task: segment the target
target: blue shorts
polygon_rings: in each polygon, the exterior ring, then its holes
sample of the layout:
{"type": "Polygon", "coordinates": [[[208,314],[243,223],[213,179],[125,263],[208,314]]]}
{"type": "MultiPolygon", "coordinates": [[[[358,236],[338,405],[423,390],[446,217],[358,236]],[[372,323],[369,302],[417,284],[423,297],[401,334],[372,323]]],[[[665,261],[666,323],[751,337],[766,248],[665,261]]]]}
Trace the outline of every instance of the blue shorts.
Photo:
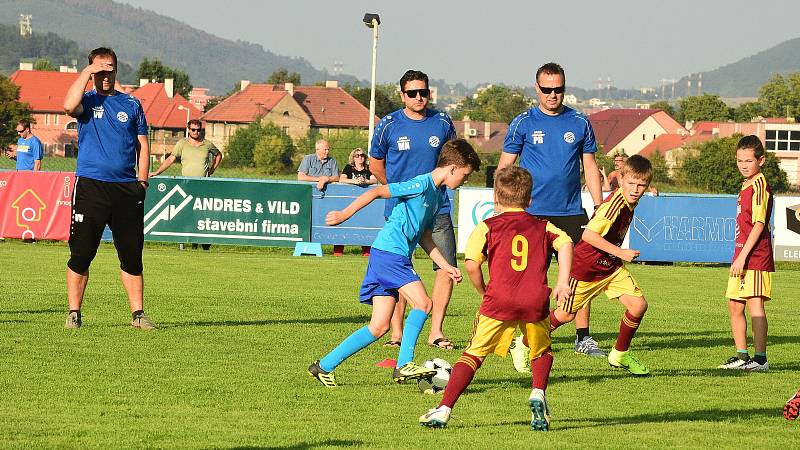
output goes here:
{"type": "Polygon", "coordinates": [[[370,253],[367,270],[360,289],[360,302],[371,305],[373,296],[392,296],[396,301],[399,297],[398,289],[407,284],[420,280],[412,265],[411,260],[406,256],[393,253],[373,248],[370,253]]]}

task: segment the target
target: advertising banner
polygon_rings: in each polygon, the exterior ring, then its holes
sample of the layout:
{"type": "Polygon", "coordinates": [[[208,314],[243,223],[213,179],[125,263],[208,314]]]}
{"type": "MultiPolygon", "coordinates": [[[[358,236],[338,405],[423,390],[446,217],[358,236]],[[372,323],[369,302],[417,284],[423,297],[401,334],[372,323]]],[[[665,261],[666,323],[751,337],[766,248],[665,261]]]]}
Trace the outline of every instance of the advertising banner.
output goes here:
{"type": "Polygon", "coordinates": [[[294,246],[296,242],[308,241],[310,237],[311,205],[311,188],[308,184],[257,180],[240,180],[172,177],[166,178],[152,178],[146,199],[144,223],[145,239],[151,241],[267,246],[294,246]]]}
{"type": "Polygon", "coordinates": [[[782,261],[800,261],[800,197],[775,197],[774,206],[774,227],[773,236],[774,254],[775,260],[782,261]]]}
{"type": "Polygon", "coordinates": [[[74,173],[65,172],[0,171],[0,236],[9,238],[30,239],[68,240],[70,223],[72,193],[75,180],[74,173]]]}

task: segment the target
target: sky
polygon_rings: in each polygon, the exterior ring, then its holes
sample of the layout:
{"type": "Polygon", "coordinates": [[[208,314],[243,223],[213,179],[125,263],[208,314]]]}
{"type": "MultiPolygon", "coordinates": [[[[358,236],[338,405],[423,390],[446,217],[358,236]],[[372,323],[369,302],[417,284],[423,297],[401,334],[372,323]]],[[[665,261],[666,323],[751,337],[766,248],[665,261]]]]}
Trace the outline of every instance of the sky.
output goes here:
{"type": "Polygon", "coordinates": [[[372,33],[361,21],[365,12],[380,13],[377,73],[378,82],[396,82],[405,70],[412,68],[424,71],[432,78],[470,85],[490,82],[521,86],[531,85],[537,67],[552,60],[564,66],[569,85],[592,89],[598,79],[610,78],[618,89],[660,85],[662,79],[677,79],[690,73],[712,70],[799,36],[800,0],[674,0],[670,1],[640,0],[480,1],[474,0],[417,2],[343,0],[335,1],[296,0],[288,2],[245,0],[116,0],[163,14],[223,38],[253,42],[277,54],[306,58],[315,67],[332,71],[339,61],[344,72],[369,80],[371,71],[372,33]]]}

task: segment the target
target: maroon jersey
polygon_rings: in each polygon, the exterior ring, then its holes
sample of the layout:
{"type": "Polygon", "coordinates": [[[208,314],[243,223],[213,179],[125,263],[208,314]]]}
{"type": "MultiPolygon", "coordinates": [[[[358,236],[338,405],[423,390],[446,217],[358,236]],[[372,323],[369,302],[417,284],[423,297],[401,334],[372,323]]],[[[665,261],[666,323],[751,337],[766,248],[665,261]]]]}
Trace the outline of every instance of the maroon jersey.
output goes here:
{"type": "Polygon", "coordinates": [[[468,240],[465,258],[481,263],[488,258],[489,280],[483,300],[479,310],[480,314],[497,320],[506,321],[518,320],[529,322],[538,322],[549,316],[550,290],[547,284],[547,271],[551,249],[557,249],[563,244],[572,241],[564,232],[545,220],[539,219],[520,209],[509,209],[503,213],[479,223],[468,240]]]}
{"type": "MultiPolygon", "coordinates": [[[[596,232],[613,245],[620,246],[623,241],[632,220],[635,205],[629,204],[625,198],[621,187],[613,192],[599,205],[586,228],[596,232]]],[[[598,281],[606,278],[614,273],[623,263],[621,259],[597,248],[581,240],[575,247],[571,273],[571,277],[581,281],[598,281]]]]}
{"type": "Polygon", "coordinates": [[[774,263],[769,222],[773,206],[773,197],[767,182],[761,172],[749,183],[745,183],[739,193],[737,201],[737,206],[734,260],[738,257],[755,223],[760,222],[765,224],[764,228],[752,250],[746,259],[744,269],[774,272],[774,263]]]}

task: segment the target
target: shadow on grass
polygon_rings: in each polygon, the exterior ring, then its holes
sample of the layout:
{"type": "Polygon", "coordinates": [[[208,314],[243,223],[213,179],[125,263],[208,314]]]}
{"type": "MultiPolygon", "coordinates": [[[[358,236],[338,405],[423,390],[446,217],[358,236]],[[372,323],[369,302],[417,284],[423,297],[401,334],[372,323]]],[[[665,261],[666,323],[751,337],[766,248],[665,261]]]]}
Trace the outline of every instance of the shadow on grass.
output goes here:
{"type": "Polygon", "coordinates": [[[61,309],[52,308],[50,309],[24,310],[0,310],[0,314],[39,314],[60,313],[65,312],[65,309],[61,308],[61,309]]]}
{"type": "Polygon", "coordinates": [[[350,447],[363,445],[363,441],[349,440],[324,440],[326,441],[314,442],[306,442],[283,446],[246,446],[230,447],[229,450],[286,450],[305,449],[319,447],[350,447]]]}
{"type": "MultiPolygon", "coordinates": [[[[776,408],[753,408],[749,409],[707,409],[692,411],[670,412],[666,411],[626,416],[603,418],[584,418],[562,419],[557,422],[555,430],[580,429],[624,425],[650,423],[691,422],[709,422],[716,423],[729,420],[739,420],[751,422],[755,419],[766,418],[773,418],[780,415],[780,411],[776,408]],[[561,423],[568,424],[562,427],[561,423]]],[[[530,422],[517,422],[528,425],[530,422]]]]}
{"type": "Polygon", "coordinates": [[[365,324],[369,322],[369,316],[346,316],[342,317],[311,318],[305,319],[275,319],[253,320],[244,320],[196,321],[165,323],[159,324],[159,328],[205,327],[228,327],[251,326],[279,325],[316,324],[365,324]]]}
{"type": "MultiPolygon", "coordinates": [[[[634,338],[634,347],[639,351],[667,349],[703,348],[716,347],[729,347],[733,346],[733,340],[729,332],[699,330],[694,332],[651,332],[645,331],[637,332],[634,338]],[[643,338],[647,340],[642,342],[643,338]]],[[[770,335],[768,339],[768,345],[793,344],[800,344],[800,336],[770,335]]],[[[575,335],[567,334],[553,337],[553,343],[569,345],[574,343],[575,335]]],[[[598,341],[615,341],[617,333],[592,333],[593,337],[598,341]]],[[[556,333],[561,334],[559,329],[556,333]]]]}

